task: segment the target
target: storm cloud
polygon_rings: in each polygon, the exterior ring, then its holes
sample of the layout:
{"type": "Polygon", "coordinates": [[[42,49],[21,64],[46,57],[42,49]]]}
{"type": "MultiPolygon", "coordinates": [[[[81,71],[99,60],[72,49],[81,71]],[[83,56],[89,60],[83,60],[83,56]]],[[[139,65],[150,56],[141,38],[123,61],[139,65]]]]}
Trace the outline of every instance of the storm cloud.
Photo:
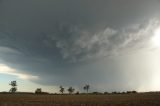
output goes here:
{"type": "MultiPolygon", "coordinates": [[[[152,84],[151,72],[154,60],[157,55],[157,51],[153,53],[153,49],[151,42],[155,29],[160,26],[159,12],[160,6],[160,2],[157,0],[118,0],[72,0],[31,0],[0,0],[0,62],[16,70],[16,73],[26,74],[39,77],[36,79],[29,79],[32,81],[46,85],[63,85],[68,86],[72,85],[78,87],[81,85],[88,83],[96,90],[110,90],[108,91],[119,90],[133,89],[140,90],[149,90],[153,88],[145,89],[152,84]],[[141,62],[140,58],[146,60],[141,62]]],[[[158,67],[158,62],[155,67],[158,67]]]]}

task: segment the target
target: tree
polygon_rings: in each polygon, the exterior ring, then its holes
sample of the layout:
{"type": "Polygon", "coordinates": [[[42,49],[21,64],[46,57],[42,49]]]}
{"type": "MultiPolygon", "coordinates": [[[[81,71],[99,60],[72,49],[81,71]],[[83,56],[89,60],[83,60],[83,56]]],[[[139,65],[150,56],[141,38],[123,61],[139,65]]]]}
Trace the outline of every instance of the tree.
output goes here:
{"type": "Polygon", "coordinates": [[[61,86],[60,87],[60,93],[63,94],[65,90],[65,88],[61,86]]]}
{"type": "Polygon", "coordinates": [[[69,94],[71,94],[76,90],[74,88],[70,87],[68,89],[69,94]]]}
{"type": "Polygon", "coordinates": [[[90,85],[87,84],[82,88],[87,91],[87,94],[90,88],[90,85]]]}
{"type": "Polygon", "coordinates": [[[17,82],[15,81],[10,81],[12,82],[8,85],[11,85],[11,90],[10,88],[9,92],[14,93],[17,91],[17,82]]]}
{"type": "Polygon", "coordinates": [[[35,91],[35,94],[41,94],[42,93],[42,89],[41,88],[37,88],[35,91]]]}

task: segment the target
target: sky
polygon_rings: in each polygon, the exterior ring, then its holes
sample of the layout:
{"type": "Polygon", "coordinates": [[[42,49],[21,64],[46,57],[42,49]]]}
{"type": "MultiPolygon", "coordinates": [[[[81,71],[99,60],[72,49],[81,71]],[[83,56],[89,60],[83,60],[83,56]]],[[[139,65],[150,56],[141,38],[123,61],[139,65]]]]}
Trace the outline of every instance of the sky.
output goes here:
{"type": "Polygon", "coordinates": [[[90,85],[90,91],[97,91],[104,92],[135,90],[143,92],[144,91],[156,91],[160,90],[160,11],[160,0],[66,0],[0,0],[0,91],[10,91],[9,81],[16,80],[18,84],[18,91],[34,92],[35,88],[42,88],[43,91],[50,92],[59,92],[59,85],[63,85],[66,89],[71,86],[83,92],[83,87],[86,83],[90,85]]]}

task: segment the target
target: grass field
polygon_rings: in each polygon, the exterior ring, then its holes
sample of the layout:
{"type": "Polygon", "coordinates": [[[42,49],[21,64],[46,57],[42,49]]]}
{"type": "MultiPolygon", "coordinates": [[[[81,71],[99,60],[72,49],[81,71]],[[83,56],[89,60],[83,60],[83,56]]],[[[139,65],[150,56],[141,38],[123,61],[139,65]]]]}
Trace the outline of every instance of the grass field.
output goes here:
{"type": "Polygon", "coordinates": [[[141,93],[139,94],[122,94],[104,95],[43,95],[25,94],[0,94],[0,106],[160,106],[160,93],[141,93]]]}

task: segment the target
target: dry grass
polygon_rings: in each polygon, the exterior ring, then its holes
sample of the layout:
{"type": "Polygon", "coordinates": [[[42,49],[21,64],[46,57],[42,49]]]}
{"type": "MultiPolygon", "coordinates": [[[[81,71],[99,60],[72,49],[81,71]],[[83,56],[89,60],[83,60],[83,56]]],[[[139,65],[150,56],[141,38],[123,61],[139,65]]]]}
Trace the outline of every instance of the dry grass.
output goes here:
{"type": "Polygon", "coordinates": [[[160,93],[146,93],[144,94],[124,94],[106,95],[42,95],[24,94],[0,94],[0,106],[160,106],[160,93]]]}

